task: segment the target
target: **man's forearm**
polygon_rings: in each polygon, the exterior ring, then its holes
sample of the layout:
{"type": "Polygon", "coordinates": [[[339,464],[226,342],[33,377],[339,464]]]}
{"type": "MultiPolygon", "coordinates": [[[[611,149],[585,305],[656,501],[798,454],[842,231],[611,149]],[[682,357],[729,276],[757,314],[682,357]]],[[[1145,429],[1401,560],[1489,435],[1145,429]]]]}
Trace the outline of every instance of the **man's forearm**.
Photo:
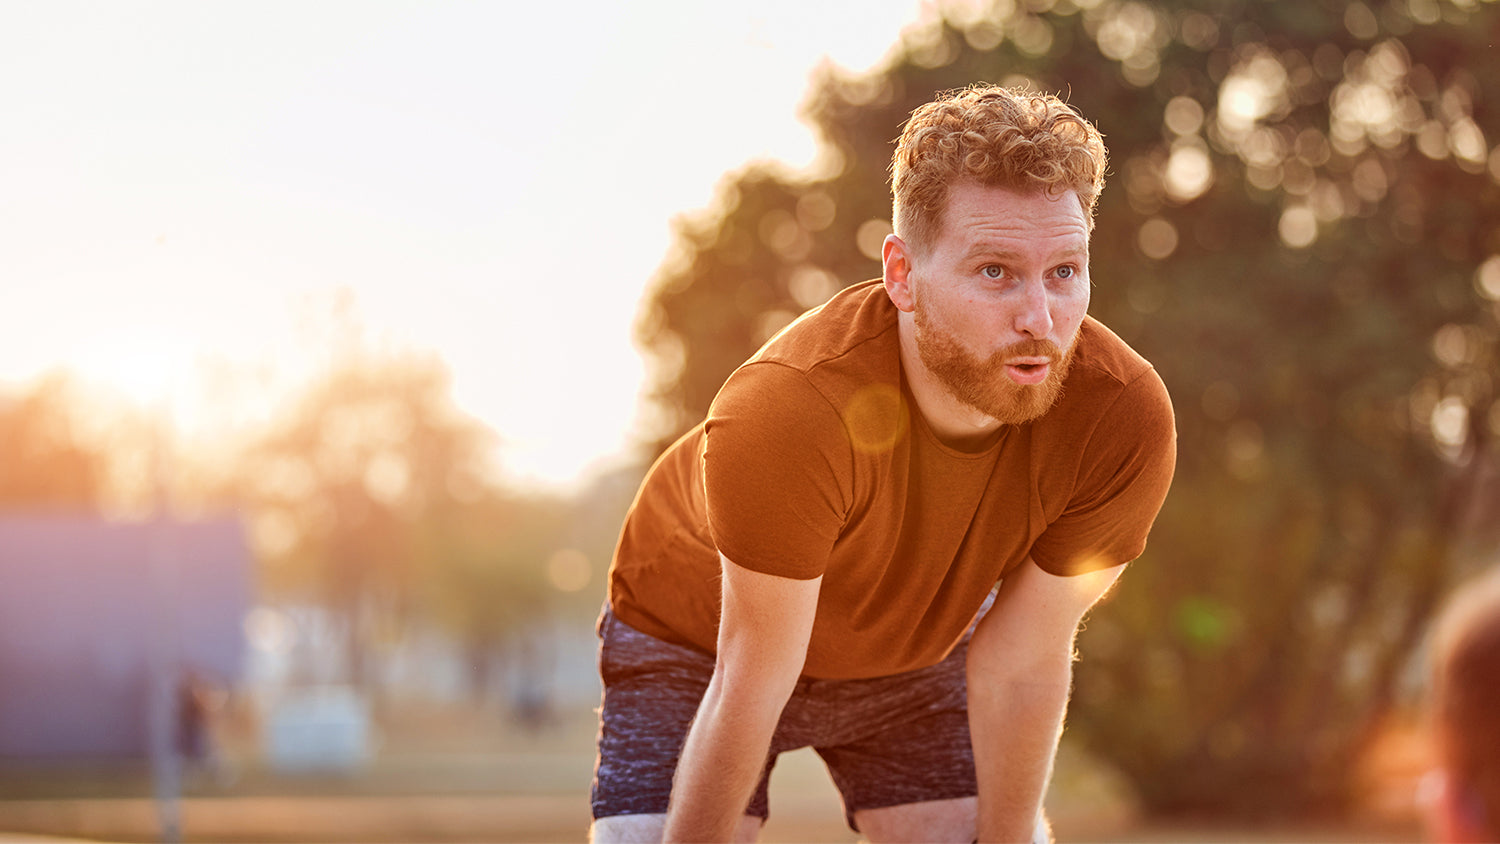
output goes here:
{"type": "Polygon", "coordinates": [[[747,712],[725,705],[717,680],[710,686],[687,738],[675,775],[664,835],[666,842],[721,842],[731,840],[763,771],[779,711],[768,714],[764,711],[747,712]]]}
{"type": "Polygon", "coordinates": [[[800,581],[745,569],[721,554],[722,598],[715,670],[687,738],[675,773],[664,833],[666,841],[731,841],[767,760],[770,742],[781,712],[792,693],[806,658],[822,577],[800,581]]]}
{"type": "Polygon", "coordinates": [[[971,676],[969,686],[970,721],[978,781],[978,840],[988,842],[1030,842],[1041,810],[1067,706],[1071,676],[1071,664],[1065,659],[1060,666],[1052,666],[1027,678],[979,680],[971,676]]]}

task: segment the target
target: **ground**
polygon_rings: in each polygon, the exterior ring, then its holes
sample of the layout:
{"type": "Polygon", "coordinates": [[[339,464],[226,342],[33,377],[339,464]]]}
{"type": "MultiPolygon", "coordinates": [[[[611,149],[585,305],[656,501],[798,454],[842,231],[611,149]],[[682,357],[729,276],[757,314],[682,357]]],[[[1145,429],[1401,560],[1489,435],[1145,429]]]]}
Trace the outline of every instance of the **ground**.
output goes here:
{"type": "MultiPolygon", "coordinates": [[[[189,770],[177,808],[184,842],[540,842],[585,840],[589,818],[587,796],[592,763],[593,714],[585,709],[558,714],[539,729],[523,730],[497,709],[471,706],[409,705],[382,709],[380,750],[370,765],[355,775],[285,776],[269,771],[257,757],[254,722],[244,715],[221,728],[223,763],[219,771],[189,770]]],[[[160,813],[148,771],[114,767],[58,770],[0,770],[0,844],[52,836],[99,841],[161,841],[160,813]]],[[[1181,842],[1420,842],[1420,830],[1404,817],[1375,822],[1281,829],[1144,823],[1120,783],[1099,766],[1065,746],[1048,806],[1060,841],[1181,842]]],[[[836,793],[814,753],[803,751],[783,757],[772,779],[772,816],[761,837],[765,842],[852,842],[860,839],[845,826],[836,793]]]]}

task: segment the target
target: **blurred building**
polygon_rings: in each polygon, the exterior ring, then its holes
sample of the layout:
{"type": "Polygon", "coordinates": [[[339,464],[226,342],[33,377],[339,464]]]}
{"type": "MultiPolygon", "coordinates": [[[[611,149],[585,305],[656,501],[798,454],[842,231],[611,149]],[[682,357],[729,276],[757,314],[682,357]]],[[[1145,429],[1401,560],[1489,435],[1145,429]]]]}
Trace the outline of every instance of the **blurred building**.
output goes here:
{"type": "Polygon", "coordinates": [[[252,558],[240,524],[233,520],[116,524],[89,518],[0,516],[0,761],[145,758],[150,750],[149,703],[153,677],[168,676],[178,689],[179,749],[192,753],[194,693],[203,688],[229,688],[240,678],[244,656],[243,620],[252,594],[252,558]]]}

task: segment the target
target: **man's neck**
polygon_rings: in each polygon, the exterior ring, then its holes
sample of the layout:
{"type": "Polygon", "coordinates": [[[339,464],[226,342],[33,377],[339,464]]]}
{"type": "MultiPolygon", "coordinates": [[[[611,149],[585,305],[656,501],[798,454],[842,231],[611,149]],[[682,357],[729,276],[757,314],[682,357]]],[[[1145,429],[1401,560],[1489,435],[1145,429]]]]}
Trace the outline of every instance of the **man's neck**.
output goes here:
{"type": "Polygon", "coordinates": [[[935,435],[944,442],[960,447],[989,440],[1000,428],[1002,423],[969,405],[958,400],[924,364],[917,348],[914,323],[909,313],[901,313],[898,323],[898,331],[902,369],[909,389],[919,412],[935,435]]]}

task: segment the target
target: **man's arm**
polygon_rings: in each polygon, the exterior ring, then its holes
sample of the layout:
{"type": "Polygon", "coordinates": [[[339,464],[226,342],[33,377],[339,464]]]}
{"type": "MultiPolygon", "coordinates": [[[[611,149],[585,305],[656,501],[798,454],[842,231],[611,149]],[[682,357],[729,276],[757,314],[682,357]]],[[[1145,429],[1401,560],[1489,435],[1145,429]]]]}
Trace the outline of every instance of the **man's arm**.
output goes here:
{"type": "Polygon", "coordinates": [[[804,665],[822,579],[798,580],[760,573],[739,566],[721,555],[722,601],[715,670],[688,736],[676,771],[664,835],[666,841],[730,841],[762,774],[774,729],[804,665]]]}
{"type": "Polygon", "coordinates": [[[1122,565],[1070,578],[1047,574],[1029,559],[1004,579],[992,609],[982,618],[972,638],[967,659],[969,715],[978,781],[978,840],[988,842],[1030,842],[1047,786],[1069,698],[1075,635],[1084,614],[1106,593],[1126,566],[1122,565]]]}

